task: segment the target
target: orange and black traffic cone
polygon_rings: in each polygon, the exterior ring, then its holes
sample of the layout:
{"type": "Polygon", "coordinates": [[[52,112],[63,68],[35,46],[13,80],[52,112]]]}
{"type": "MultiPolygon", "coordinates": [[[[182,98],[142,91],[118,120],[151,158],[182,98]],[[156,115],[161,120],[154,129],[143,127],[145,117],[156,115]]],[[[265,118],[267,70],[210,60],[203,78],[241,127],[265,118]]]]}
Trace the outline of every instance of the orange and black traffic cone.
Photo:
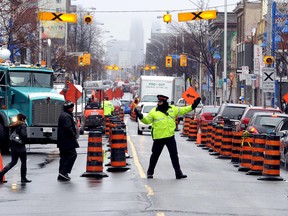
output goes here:
{"type": "MultiPolygon", "coordinates": [[[[0,151],[0,170],[3,170],[4,166],[3,164],[2,155],[0,151]]],[[[6,183],[8,181],[5,180],[5,176],[3,176],[2,181],[2,183],[6,183]]]]}

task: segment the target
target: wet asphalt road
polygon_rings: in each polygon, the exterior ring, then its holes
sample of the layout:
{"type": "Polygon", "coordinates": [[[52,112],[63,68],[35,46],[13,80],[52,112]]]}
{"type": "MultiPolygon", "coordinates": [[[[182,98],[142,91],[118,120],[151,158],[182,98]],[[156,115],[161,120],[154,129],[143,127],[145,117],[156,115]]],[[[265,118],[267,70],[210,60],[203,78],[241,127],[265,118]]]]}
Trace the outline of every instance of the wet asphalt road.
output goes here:
{"type": "MultiPolygon", "coordinates": [[[[59,161],[58,150],[54,145],[31,145],[28,156],[28,177],[34,182],[21,186],[20,179],[20,162],[6,175],[7,183],[0,185],[0,215],[17,216],[35,215],[72,216],[97,215],[102,216],[142,216],[217,215],[273,216],[287,215],[288,209],[288,186],[286,181],[257,181],[258,176],[249,176],[239,171],[226,159],[217,159],[206,151],[196,146],[194,142],[186,141],[186,137],[181,137],[179,132],[176,133],[181,166],[184,173],[188,175],[188,179],[176,180],[174,175],[172,166],[166,149],[163,150],[155,171],[154,179],[146,179],[146,175],[151,149],[152,140],[150,134],[137,135],[136,123],[131,121],[126,116],[128,146],[130,158],[126,159],[129,170],[117,172],[108,172],[105,165],[103,171],[109,176],[102,179],[80,177],[86,171],[87,149],[87,134],[80,137],[79,142],[81,147],[77,149],[78,157],[71,174],[72,180],[68,182],[57,182],[57,178],[59,161]]],[[[288,180],[288,171],[281,169],[281,177],[288,180]]],[[[6,155],[2,157],[5,165],[11,159],[6,155]]],[[[107,144],[107,138],[103,138],[103,144],[107,144]]],[[[109,163],[108,154],[104,163],[109,163]]]]}

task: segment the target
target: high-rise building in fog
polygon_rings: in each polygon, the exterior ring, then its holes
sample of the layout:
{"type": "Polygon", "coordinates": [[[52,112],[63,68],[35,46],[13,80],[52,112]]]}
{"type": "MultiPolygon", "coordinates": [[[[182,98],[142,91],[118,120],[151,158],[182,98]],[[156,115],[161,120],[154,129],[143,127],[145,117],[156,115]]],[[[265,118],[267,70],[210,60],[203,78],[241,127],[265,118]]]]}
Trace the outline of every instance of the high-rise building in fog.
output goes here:
{"type": "Polygon", "coordinates": [[[132,65],[142,65],[144,60],[144,33],[142,20],[135,18],[133,20],[131,24],[130,33],[131,53],[131,59],[132,65]]]}

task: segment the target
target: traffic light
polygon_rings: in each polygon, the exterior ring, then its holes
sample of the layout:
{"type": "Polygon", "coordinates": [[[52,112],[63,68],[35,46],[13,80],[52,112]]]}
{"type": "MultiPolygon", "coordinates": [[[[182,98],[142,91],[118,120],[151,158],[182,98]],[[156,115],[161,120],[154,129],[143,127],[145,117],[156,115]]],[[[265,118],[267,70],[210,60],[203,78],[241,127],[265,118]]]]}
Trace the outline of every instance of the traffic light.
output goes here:
{"type": "Polygon", "coordinates": [[[172,15],[170,14],[166,14],[164,15],[163,16],[163,22],[166,22],[167,24],[171,22],[172,20],[172,15]]]}
{"type": "Polygon", "coordinates": [[[84,22],[87,24],[91,24],[92,22],[92,16],[90,15],[85,15],[84,18],[84,22]]]}
{"type": "Polygon", "coordinates": [[[91,54],[89,53],[84,53],[83,57],[84,57],[85,66],[86,65],[91,65],[91,54]]]}
{"type": "Polygon", "coordinates": [[[264,60],[263,58],[264,62],[264,64],[270,65],[274,63],[274,57],[272,56],[264,56],[264,60]]]}
{"type": "Polygon", "coordinates": [[[166,67],[167,67],[171,68],[172,66],[172,56],[166,56],[166,67]]]}
{"type": "Polygon", "coordinates": [[[187,56],[185,54],[181,54],[180,57],[180,66],[185,67],[187,67],[187,56]]]}
{"type": "Polygon", "coordinates": [[[78,66],[84,66],[85,62],[84,61],[84,56],[78,56],[78,66]]]}

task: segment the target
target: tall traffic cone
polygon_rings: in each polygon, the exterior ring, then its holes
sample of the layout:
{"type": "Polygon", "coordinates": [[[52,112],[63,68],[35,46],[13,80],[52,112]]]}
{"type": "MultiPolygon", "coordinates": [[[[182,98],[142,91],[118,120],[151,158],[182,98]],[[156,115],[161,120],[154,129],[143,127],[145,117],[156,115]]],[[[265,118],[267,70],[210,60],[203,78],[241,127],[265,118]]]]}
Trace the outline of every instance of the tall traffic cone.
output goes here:
{"type": "Polygon", "coordinates": [[[196,144],[201,144],[201,130],[199,127],[197,135],[196,144]]]}
{"type": "MultiPolygon", "coordinates": [[[[3,170],[4,167],[1,153],[0,151],[0,170],[3,170]]],[[[5,180],[5,176],[3,176],[2,182],[4,183],[8,182],[5,180]]]]}

